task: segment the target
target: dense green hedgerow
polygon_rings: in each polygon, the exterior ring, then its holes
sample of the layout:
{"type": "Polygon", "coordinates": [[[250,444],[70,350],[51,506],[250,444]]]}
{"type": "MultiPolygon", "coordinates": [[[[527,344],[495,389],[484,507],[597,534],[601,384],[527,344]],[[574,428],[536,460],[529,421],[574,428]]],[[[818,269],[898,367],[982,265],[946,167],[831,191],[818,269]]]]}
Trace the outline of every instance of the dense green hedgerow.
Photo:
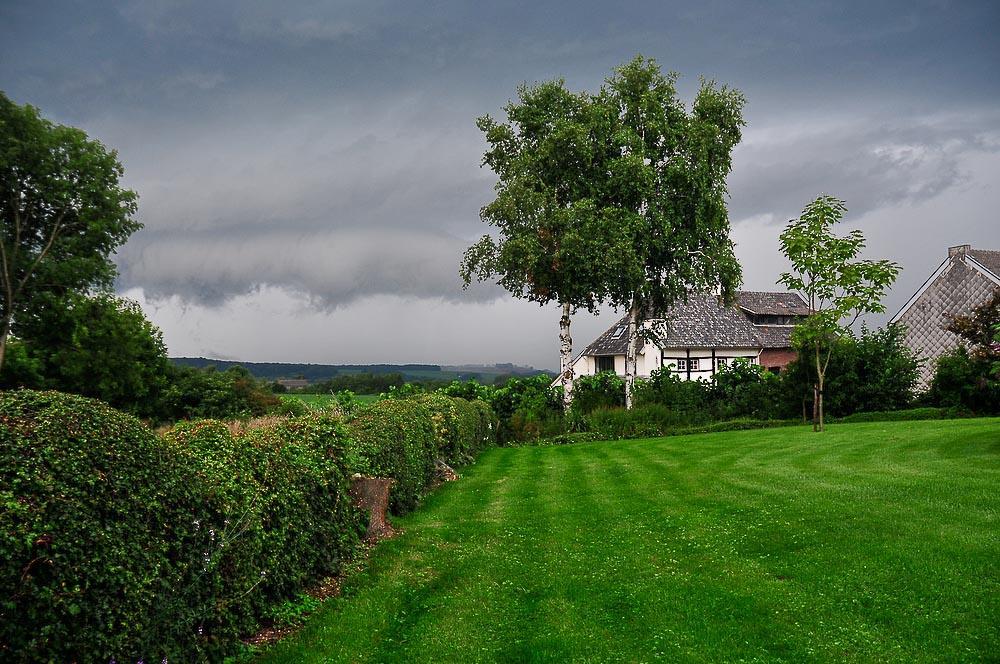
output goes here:
{"type": "Polygon", "coordinates": [[[138,659],[188,661],[200,658],[213,646],[208,635],[197,630],[214,603],[214,588],[201,579],[214,546],[210,523],[221,521],[223,502],[185,455],[178,454],[138,421],[95,400],[52,392],[17,391],[0,394],[0,661],[134,661],[138,659]]]}
{"type": "Polygon", "coordinates": [[[483,402],[451,397],[438,393],[419,396],[416,400],[430,410],[437,439],[438,455],[452,465],[460,465],[473,460],[478,452],[495,443],[496,422],[489,406],[483,402]]]}
{"type": "Polygon", "coordinates": [[[437,448],[430,410],[422,404],[410,399],[385,399],[357,409],[354,416],[346,423],[350,440],[349,460],[353,471],[370,476],[391,477],[396,480],[390,495],[390,508],[394,514],[402,514],[414,508],[433,475],[437,448]]]}
{"type": "Polygon", "coordinates": [[[255,627],[269,605],[295,595],[311,582],[337,571],[358,540],[360,515],[350,506],[342,427],[333,416],[317,415],[288,420],[235,437],[219,422],[184,423],[161,438],[133,418],[92,400],[63,393],[0,392],[0,628],[0,661],[183,661],[216,660],[231,651],[236,637],[255,627]]]}

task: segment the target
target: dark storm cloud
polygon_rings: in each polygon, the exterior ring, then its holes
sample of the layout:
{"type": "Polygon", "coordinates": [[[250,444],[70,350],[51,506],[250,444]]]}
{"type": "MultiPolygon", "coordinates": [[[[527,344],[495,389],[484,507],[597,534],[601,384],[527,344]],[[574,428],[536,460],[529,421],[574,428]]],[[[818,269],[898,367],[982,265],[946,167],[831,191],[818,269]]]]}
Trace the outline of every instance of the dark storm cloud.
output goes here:
{"type": "Polygon", "coordinates": [[[731,182],[733,219],[766,216],[781,222],[822,190],[846,198],[854,213],[928,200],[967,181],[962,165],[970,153],[996,151],[999,48],[994,33],[1000,17],[995,3],[900,2],[896,3],[672,3],[542,2],[515,6],[498,3],[222,2],[136,0],[113,6],[102,3],[7,4],[0,9],[0,84],[14,99],[39,105],[50,118],[78,125],[121,151],[128,184],[140,193],[140,216],[146,227],[119,254],[123,287],[140,287],[150,294],[215,304],[268,285],[302,293],[321,307],[335,307],[380,294],[458,300],[494,297],[496,290],[460,291],[456,270],[463,246],[483,232],[477,212],[491,197],[492,177],[479,167],[483,144],[473,120],[483,113],[497,113],[519,83],[564,76],[572,87],[595,90],[612,67],[641,52],[682,73],[681,93],[689,99],[701,74],[743,89],[749,99],[747,140],[738,150],[731,182]]]}

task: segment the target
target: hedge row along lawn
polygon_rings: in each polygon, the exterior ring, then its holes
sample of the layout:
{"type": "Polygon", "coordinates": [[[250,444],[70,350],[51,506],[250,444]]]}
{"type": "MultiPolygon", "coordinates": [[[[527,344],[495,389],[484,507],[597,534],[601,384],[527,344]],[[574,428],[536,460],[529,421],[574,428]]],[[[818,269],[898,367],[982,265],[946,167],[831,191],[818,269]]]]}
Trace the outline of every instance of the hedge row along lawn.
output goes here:
{"type": "MultiPolygon", "coordinates": [[[[328,394],[313,394],[293,393],[291,394],[282,394],[279,398],[291,400],[298,400],[313,405],[324,407],[335,401],[334,395],[328,394]]],[[[356,400],[362,403],[368,403],[377,401],[378,395],[355,395],[356,400]]]]}
{"type": "Polygon", "coordinates": [[[427,499],[423,507],[397,523],[406,534],[378,545],[362,570],[349,577],[342,596],[327,603],[300,633],[264,652],[263,662],[528,661],[841,661],[974,661],[997,657],[1000,644],[1000,419],[831,425],[826,433],[816,434],[803,427],[549,447],[495,449],[427,499]]]}

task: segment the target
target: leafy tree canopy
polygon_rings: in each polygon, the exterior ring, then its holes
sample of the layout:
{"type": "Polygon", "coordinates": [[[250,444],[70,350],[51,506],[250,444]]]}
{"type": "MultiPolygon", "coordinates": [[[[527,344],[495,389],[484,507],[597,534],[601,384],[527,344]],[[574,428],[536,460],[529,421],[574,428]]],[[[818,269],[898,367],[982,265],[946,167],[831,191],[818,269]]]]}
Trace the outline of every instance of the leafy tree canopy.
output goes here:
{"type": "Polygon", "coordinates": [[[136,210],[136,194],[120,185],[123,169],[115,153],[76,128],[57,125],[41,117],[37,108],[18,105],[0,92],[0,369],[8,336],[32,318],[40,294],[60,295],[110,287],[116,272],[109,257],[140,225],[133,217],[136,210]]]}

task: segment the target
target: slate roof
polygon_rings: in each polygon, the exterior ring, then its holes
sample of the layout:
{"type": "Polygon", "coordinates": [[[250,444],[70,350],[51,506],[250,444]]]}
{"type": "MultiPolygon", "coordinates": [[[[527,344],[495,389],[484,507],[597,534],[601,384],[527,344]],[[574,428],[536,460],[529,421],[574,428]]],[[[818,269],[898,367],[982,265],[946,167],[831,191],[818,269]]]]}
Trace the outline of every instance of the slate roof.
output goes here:
{"type": "Polygon", "coordinates": [[[809,309],[807,305],[798,294],[789,292],[763,292],[741,291],[737,295],[737,302],[738,306],[754,314],[777,315],[809,315],[809,309]]]}
{"type": "Polygon", "coordinates": [[[995,277],[1000,278],[1000,251],[991,250],[975,249],[970,248],[966,253],[991,272],[995,277]]]}
{"type": "MultiPolygon", "coordinates": [[[[665,348],[790,348],[791,326],[754,325],[741,308],[744,300],[763,310],[758,313],[773,313],[765,307],[779,308],[778,302],[786,303],[787,307],[774,312],[789,315],[795,314],[805,306],[800,298],[792,293],[739,292],[736,299],[739,306],[723,306],[714,294],[691,294],[686,302],[677,302],[662,316],[652,320],[663,321],[657,332],[659,337],[658,344],[665,348]]],[[[624,355],[627,348],[627,314],[586,348],[583,355],[624,355]]]]}

